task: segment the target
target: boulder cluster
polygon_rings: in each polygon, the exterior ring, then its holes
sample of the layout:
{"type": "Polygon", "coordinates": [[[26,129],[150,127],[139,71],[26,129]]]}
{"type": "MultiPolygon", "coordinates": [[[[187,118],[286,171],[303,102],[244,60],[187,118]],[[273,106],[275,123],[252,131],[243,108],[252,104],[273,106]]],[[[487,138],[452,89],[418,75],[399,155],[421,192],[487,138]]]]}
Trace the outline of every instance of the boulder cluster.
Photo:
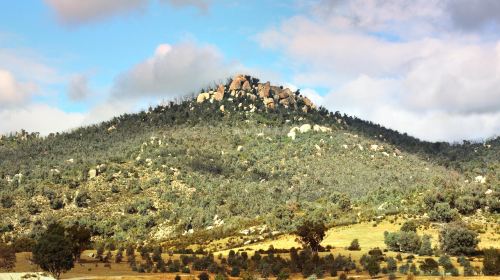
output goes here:
{"type": "MultiPolygon", "coordinates": [[[[310,99],[302,95],[297,91],[296,93],[290,89],[271,85],[269,81],[265,83],[259,83],[259,80],[250,76],[240,74],[235,76],[234,76],[228,86],[221,84],[218,86],[216,91],[203,92],[198,95],[196,99],[197,103],[202,103],[208,100],[209,102],[221,101],[225,98],[239,98],[246,97],[257,103],[263,102],[262,103],[266,109],[274,109],[281,105],[286,108],[299,109],[306,113],[311,110],[315,110],[317,108],[310,99]]],[[[221,111],[224,110],[222,106],[221,111]]]]}

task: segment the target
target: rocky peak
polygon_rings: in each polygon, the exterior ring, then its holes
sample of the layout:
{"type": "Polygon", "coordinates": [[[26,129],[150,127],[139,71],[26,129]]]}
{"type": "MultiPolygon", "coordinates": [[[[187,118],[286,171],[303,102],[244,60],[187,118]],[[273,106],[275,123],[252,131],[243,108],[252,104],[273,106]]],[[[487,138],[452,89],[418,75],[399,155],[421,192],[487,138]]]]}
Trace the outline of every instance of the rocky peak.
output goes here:
{"type": "Polygon", "coordinates": [[[232,78],[230,82],[226,85],[222,84],[218,85],[217,89],[207,92],[201,92],[196,99],[198,103],[202,103],[208,100],[209,102],[221,101],[225,98],[229,100],[236,100],[240,98],[248,98],[254,102],[255,107],[259,108],[260,105],[269,110],[273,110],[281,106],[285,108],[289,108],[295,110],[301,110],[304,112],[317,109],[311,100],[297,92],[292,91],[291,89],[280,86],[272,86],[269,81],[265,83],[260,83],[258,79],[247,75],[239,74],[232,78]]]}

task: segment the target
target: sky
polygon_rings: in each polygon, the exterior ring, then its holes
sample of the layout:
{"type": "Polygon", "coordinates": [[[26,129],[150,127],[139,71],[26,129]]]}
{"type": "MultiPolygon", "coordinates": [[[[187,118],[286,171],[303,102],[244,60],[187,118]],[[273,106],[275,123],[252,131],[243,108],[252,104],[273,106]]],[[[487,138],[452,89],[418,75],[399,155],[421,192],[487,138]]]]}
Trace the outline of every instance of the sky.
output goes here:
{"type": "Polygon", "coordinates": [[[273,83],[299,89],[316,103],[330,110],[353,115],[428,141],[482,140],[500,135],[500,0],[251,0],[26,0],[0,2],[0,135],[24,129],[46,135],[100,122],[121,114],[133,112],[193,93],[204,87],[218,83],[237,73],[245,73],[273,83]]]}

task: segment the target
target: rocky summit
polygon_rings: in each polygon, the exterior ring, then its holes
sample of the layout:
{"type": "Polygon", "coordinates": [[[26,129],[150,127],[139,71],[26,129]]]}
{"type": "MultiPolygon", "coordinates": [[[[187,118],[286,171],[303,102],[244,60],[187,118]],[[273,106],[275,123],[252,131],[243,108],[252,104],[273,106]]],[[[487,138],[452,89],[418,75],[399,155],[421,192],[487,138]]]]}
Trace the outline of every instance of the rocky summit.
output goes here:
{"type": "Polygon", "coordinates": [[[310,99],[300,94],[300,91],[292,91],[291,89],[280,86],[273,86],[269,81],[265,83],[260,83],[258,79],[247,75],[239,74],[232,78],[228,86],[221,84],[214,90],[207,92],[203,92],[198,95],[196,99],[198,103],[202,103],[206,101],[212,102],[227,99],[231,101],[237,98],[246,97],[257,103],[258,102],[264,105],[268,109],[275,109],[280,106],[296,110],[301,110],[306,113],[317,108],[310,99]]]}

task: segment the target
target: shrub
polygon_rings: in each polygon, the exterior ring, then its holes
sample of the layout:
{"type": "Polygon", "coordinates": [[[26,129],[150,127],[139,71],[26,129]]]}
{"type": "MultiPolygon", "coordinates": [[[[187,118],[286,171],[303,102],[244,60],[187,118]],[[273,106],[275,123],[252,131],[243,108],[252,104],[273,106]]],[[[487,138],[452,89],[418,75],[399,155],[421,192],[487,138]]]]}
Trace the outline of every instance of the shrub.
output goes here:
{"type": "Polygon", "coordinates": [[[399,240],[398,240],[400,248],[401,251],[405,252],[409,252],[416,253],[419,251],[421,244],[421,240],[419,236],[416,232],[410,231],[401,231],[399,235],[399,240]]]}
{"type": "Polygon", "coordinates": [[[396,272],[397,270],[397,263],[395,259],[391,257],[390,257],[386,259],[387,266],[387,270],[390,272],[396,272]]]}
{"type": "Polygon", "coordinates": [[[408,220],[407,222],[406,220],[400,229],[400,231],[409,232],[416,232],[418,227],[418,225],[417,221],[413,220],[408,220]]]}
{"type": "Polygon", "coordinates": [[[420,266],[420,270],[422,270],[425,274],[430,275],[435,275],[437,272],[438,274],[438,266],[439,268],[438,262],[437,262],[432,258],[426,258],[420,266]]]}
{"type": "Polygon", "coordinates": [[[350,245],[347,249],[351,251],[357,251],[361,250],[360,245],[358,239],[354,239],[351,243],[350,245]]]}
{"type": "Polygon", "coordinates": [[[240,268],[237,266],[233,266],[230,273],[230,276],[234,277],[238,277],[240,274],[240,268]]]}
{"type": "Polygon", "coordinates": [[[486,275],[500,275],[500,249],[497,249],[491,248],[489,249],[485,249],[484,251],[483,266],[483,273],[486,275]]]}
{"type": "Polygon", "coordinates": [[[10,208],[14,206],[15,205],[13,197],[9,195],[2,195],[0,198],[0,204],[1,204],[3,208],[10,208]]]}
{"type": "Polygon", "coordinates": [[[441,246],[441,250],[446,253],[452,255],[469,255],[475,252],[477,246],[479,241],[477,233],[473,231],[468,229],[462,224],[454,223],[456,224],[451,224],[445,225],[443,229],[439,232],[439,239],[441,246]]]}
{"type": "Polygon", "coordinates": [[[445,222],[450,222],[454,220],[457,216],[458,212],[454,209],[451,209],[450,205],[446,202],[442,202],[444,203],[437,203],[435,204],[433,209],[429,213],[429,217],[432,221],[445,222]]]}
{"type": "Polygon", "coordinates": [[[432,256],[433,252],[431,241],[431,236],[424,234],[422,238],[422,242],[419,250],[418,253],[421,256],[432,256]]]}
{"type": "Polygon", "coordinates": [[[373,277],[377,275],[380,271],[380,265],[377,258],[373,256],[369,256],[366,261],[365,268],[368,272],[371,277],[373,277]]]}
{"type": "Polygon", "coordinates": [[[203,280],[210,280],[210,275],[207,274],[209,273],[203,272],[199,274],[198,275],[198,279],[203,280]]]}
{"type": "Polygon", "coordinates": [[[8,271],[12,270],[15,266],[16,260],[15,250],[13,247],[1,242],[0,243],[0,270],[8,271]]]}
{"type": "Polygon", "coordinates": [[[83,191],[79,193],[78,194],[75,198],[75,203],[77,207],[87,207],[88,205],[88,200],[90,200],[90,197],[87,192],[83,191]]]}

